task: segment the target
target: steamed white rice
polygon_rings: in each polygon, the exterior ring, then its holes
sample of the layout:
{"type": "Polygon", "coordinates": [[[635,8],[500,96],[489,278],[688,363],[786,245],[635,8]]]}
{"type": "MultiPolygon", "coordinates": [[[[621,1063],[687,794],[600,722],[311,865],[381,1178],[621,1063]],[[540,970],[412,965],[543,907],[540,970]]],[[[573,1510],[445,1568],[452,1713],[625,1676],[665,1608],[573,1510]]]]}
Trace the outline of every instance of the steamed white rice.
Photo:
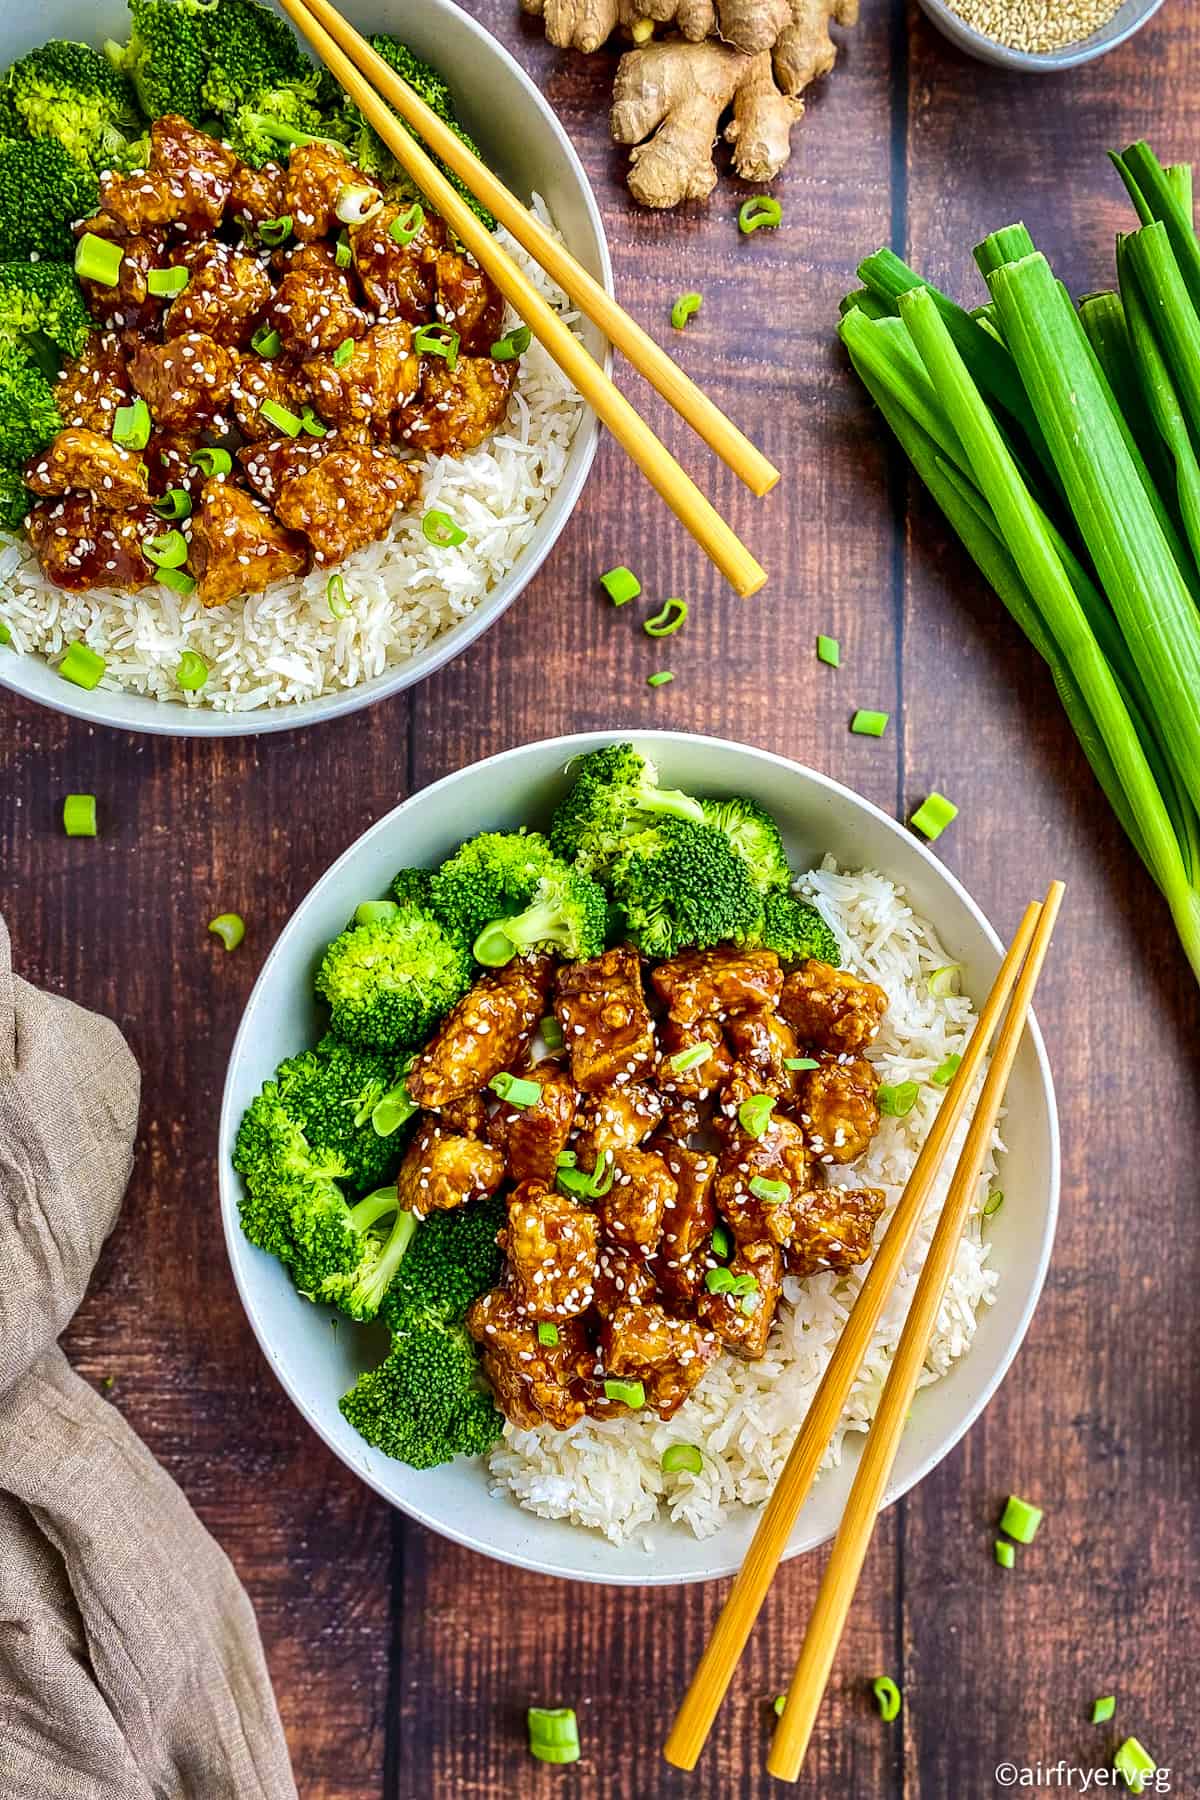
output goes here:
{"type": "MultiPolygon", "coordinates": [[[[489,1461],[494,1493],[510,1492],[527,1510],[601,1531],[616,1544],[639,1535],[650,1550],[647,1528],[666,1516],[703,1538],[717,1532],[734,1506],[761,1504],[773,1488],[862,1282],[866,1265],[845,1276],[828,1273],[803,1280],[788,1276],[765,1357],[754,1364],[724,1355],[670,1422],[649,1413],[604,1421],[584,1419],[567,1431],[507,1428],[489,1461]],[[675,1442],[699,1444],[705,1455],[700,1474],[662,1472],[661,1453],[675,1442]]],[[[850,1168],[830,1171],[843,1185],[885,1188],[889,1204],[875,1235],[879,1243],[944,1094],[928,1077],[953,1053],[961,1053],[974,1024],[973,1004],[959,994],[937,999],[928,993],[928,976],[949,961],[930,926],[911,911],[902,889],[877,872],[841,873],[830,859],[800,885],[840,937],[846,966],[880,984],[889,996],[889,1011],[869,1055],[883,1083],[918,1082],[921,1096],[905,1119],[886,1118],[869,1151],[850,1168]]],[[[933,1335],[921,1385],[935,1381],[970,1348],[980,1309],[992,1301],[997,1280],[982,1233],[982,1210],[1002,1144],[996,1136],[933,1335]]],[[[874,1412],[966,1129],[964,1120],[875,1334],[823,1467],[839,1463],[846,1431],[865,1431],[874,1412]]]]}
{"type": "MultiPolygon", "coordinates": [[[[424,459],[420,513],[397,516],[386,537],[356,552],[340,566],[351,607],[343,620],[332,619],[326,599],[327,570],[274,584],[265,592],[210,610],[157,584],[132,594],[99,589],[66,594],[44,578],[29,543],[0,536],[0,617],[11,633],[11,651],[54,659],[80,638],[107,660],[101,688],[136,692],[172,702],[236,712],[309,700],[357,685],[407,661],[472,611],[517,562],[561,479],[584,403],[536,339],[523,357],[503,429],[460,459],[434,455],[424,459]],[[421,531],[421,513],[433,506],[449,513],[467,531],[467,542],[453,549],[430,546],[421,531]],[[198,694],[183,694],[174,679],[182,653],[198,651],[211,672],[198,694]]],[[[513,239],[501,229],[496,238],[570,324],[577,320],[563,295],[513,239]]],[[[533,209],[545,225],[551,223],[543,201],[534,195],[533,209]]]]}

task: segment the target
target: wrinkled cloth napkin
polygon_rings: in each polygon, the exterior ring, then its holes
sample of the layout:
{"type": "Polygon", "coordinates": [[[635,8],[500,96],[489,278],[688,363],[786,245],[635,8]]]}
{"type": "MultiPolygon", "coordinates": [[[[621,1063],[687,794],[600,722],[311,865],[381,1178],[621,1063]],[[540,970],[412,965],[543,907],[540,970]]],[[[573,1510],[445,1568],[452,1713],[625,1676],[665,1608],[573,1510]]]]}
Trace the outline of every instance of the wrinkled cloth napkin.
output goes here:
{"type": "Polygon", "coordinates": [[[174,1484],[112,1406],[72,1371],[56,1340],[75,1312],[121,1204],[132,1161],[140,1086],[137,1065],[116,1026],[13,976],[9,933],[0,918],[0,1797],[19,1800],[295,1800],[296,1791],[252,1608],[229,1562],[174,1484]]]}

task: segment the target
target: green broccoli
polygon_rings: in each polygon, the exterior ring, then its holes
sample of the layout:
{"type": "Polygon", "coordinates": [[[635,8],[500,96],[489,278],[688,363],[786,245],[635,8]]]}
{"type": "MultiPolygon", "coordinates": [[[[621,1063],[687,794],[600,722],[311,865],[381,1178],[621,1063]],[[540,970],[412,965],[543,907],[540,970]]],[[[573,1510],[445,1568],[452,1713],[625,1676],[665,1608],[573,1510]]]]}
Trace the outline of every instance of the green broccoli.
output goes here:
{"type": "Polygon", "coordinates": [[[28,510],[30,501],[25,492],[22,471],[24,464],[55,437],[63,427],[52,389],[44,374],[17,347],[0,347],[0,469],[5,473],[0,505],[0,520],[10,528],[20,524],[28,510]]]}
{"type": "Polygon", "coordinates": [[[262,89],[224,115],[222,132],[232,149],[246,162],[256,167],[266,162],[284,159],[290,146],[328,136],[328,127],[318,99],[320,80],[319,72],[311,71],[309,75],[294,82],[262,89]]]}
{"type": "MultiPolygon", "coordinates": [[[[19,531],[29,511],[32,500],[19,470],[0,463],[0,530],[11,532],[19,531]]],[[[0,423],[0,433],[4,429],[0,423]]]]}
{"type": "Polygon", "coordinates": [[[275,90],[307,79],[315,92],[316,73],[291,25],[257,0],[213,0],[205,7],[192,0],[202,13],[201,32],[208,67],[201,91],[207,108],[225,117],[269,90],[275,90]]]}
{"type": "Polygon", "coordinates": [[[382,1309],[383,1320],[397,1333],[407,1329],[412,1322],[430,1319],[445,1323],[460,1323],[474,1300],[498,1282],[504,1259],[495,1239],[506,1221],[506,1202],[500,1195],[447,1210],[434,1212],[425,1220],[388,1293],[382,1309]]]}
{"type": "Polygon", "coordinates": [[[333,1034],[363,1048],[397,1052],[418,1047],[470,984],[474,966],[465,942],[422,908],[409,904],[400,906],[394,916],[348,928],[327,948],[316,978],[316,991],[330,1003],[333,1034]]]}
{"type": "Polygon", "coordinates": [[[704,822],[723,832],[746,866],[756,890],[765,897],[769,893],[790,887],[791,876],[780,830],[774,818],[756,802],[747,798],[735,797],[724,801],[702,800],[704,822]]]}
{"type": "Polygon", "coordinates": [[[0,139],[0,263],[32,257],[56,261],[70,260],[75,253],[71,224],[95,211],[99,201],[99,186],[93,174],[72,158],[56,140],[20,141],[0,139]]]}
{"type": "Polygon", "coordinates": [[[93,326],[72,268],[64,262],[0,262],[0,351],[19,345],[28,348],[27,339],[48,339],[53,347],[56,373],[59,351],[69,357],[79,357],[93,326]]]}
{"type": "Polygon", "coordinates": [[[424,907],[430,907],[433,871],[416,868],[404,868],[397,872],[390,886],[391,896],[400,904],[412,903],[424,907]]]}
{"type": "Polygon", "coordinates": [[[413,1213],[397,1209],[396,1188],[387,1186],[350,1207],[342,1203],[340,1208],[327,1199],[308,1198],[293,1207],[290,1224],[293,1244],[292,1274],[298,1288],[309,1300],[331,1304],[358,1322],[368,1322],[376,1316],[420,1223],[413,1213]],[[377,1228],[389,1217],[393,1221],[386,1237],[377,1228]]]}
{"type": "Polygon", "coordinates": [[[814,906],[789,891],[775,891],[764,900],[764,916],[761,930],[751,941],[758,947],[774,950],[785,963],[813,959],[838,967],[841,963],[841,950],[836,935],[814,906]]]}
{"type": "Polygon", "coordinates": [[[496,968],[531,950],[554,952],[572,961],[596,957],[604,950],[609,903],[602,887],[569,865],[562,864],[539,877],[528,905],[522,912],[495,920],[485,926],[474,942],[473,953],[478,962],[496,968]]]}
{"type": "Polygon", "coordinates": [[[133,26],[132,36],[125,47],[111,41],[104,45],[105,54],[119,72],[131,82],[144,116],[152,121],[168,113],[181,115],[194,125],[199,126],[206,112],[203,89],[209,63],[203,28],[211,5],[203,0],[128,0],[133,26]]]}
{"type": "Polygon", "coordinates": [[[549,840],[559,856],[593,877],[601,878],[633,837],[660,815],[701,823],[704,815],[699,801],[679,791],[659,788],[656,767],[627,743],[591,751],[574,764],[574,785],[554,811],[549,840]]]}
{"type": "Polygon", "coordinates": [[[705,947],[725,941],[746,942],[762,928],[763,906],[746,869],[722,832],[711,827],[666,817],[634,839],[613,865],[608,880],[610,891],[623,916],[626,935],[650,957],[668,957],[688,947],[705,947]]]}
{"type": "Polygon", "coordinates": [[[523,832],[484,832],[467,841],[437,869],[430,883],[428,904],[438,919],[470,945],[487,924],[529,905],[540,876],[561,866],[541,833],[523,832]]]}
{"type": "Polygon", "coordinates": [[[121,163],[143,131],[133,90],[123,73],[98,51],[83,43],[52,39],[13,64],[4,78],[5,117],[19,121],[21,137],[56,140],[75,160],[99,173],[121,163]]]}

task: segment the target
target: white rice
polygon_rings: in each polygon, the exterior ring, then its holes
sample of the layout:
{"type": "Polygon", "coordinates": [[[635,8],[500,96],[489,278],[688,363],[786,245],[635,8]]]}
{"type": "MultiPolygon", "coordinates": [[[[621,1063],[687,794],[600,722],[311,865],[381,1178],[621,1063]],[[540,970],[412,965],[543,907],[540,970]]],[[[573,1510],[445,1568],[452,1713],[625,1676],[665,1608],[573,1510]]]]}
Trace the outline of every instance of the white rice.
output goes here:
{"type": "MultiPolygon", "coordinates": [[[[507,1429],[489,1461],[494,1493],[510,1492],[529,1511],[599,1530],[618,1545],[639,1534],[653,1548],[645,1529],[666,1516],[703,1538],[717,1532],[735,1504],[761,1504],[773,1488],[865,1275],[865,1264],[846,1276],[788,1277],[765,1357],[754,1364],[724,1355],[677,1414],[667,1423],[649,1413],[604,1421],[584,1419],[567,1431],[507,1429]],[[662,1472],[661,1453],[674,1443],[699,1444],[705,1455],[700,1474],[662,1472]]],[[[885,1188],[889,1204],[875,1234],[878,1244],[944,1094],[928,1078],[951,1053],[961,1053],[975,1021],[973,1006],[964,996],[930,997],[927,978],[949,960],[929,925],[911,912],[902,889],[878,873],[842,874],[829,859],[800,885],[840,937],[847,966],[881,985],[889,996],[889,1010],[870,1055],[883,1083],[919,1082],[920,1098],[905,1119],[886,1117],[869,1151],[850,1168],[830,1170],[842,1185],[885,1188]]],[[[996,1136],[933,1335],[921,1385],[935,1381],[970,1348],[980,1307],[991,1303],[997,1281],[982,1234],[982,1208],[1002,1145],[996,1136]]],[[[823,1467],[839,1463],[846,1431],[865,1431],[876,1407],[956,1159],[952,1153],[933,1192],[894,1291],[887,1303],[823,1467]]],[[[952,1148],[957,1151],[968,1127],[964,1119],[952,1148]]]]}
{"type": "MultiPolygon", "coordinates": [[[[266,591],[210,610],[157,584],[132,594],[100,589],[71,595],[45,579],[28,542],[0,535],[0,617],[11,633],[11,651],[55,660],[70,642],[82,639],[107,660],[101,688],[147,694],[169,702],[236,712],[308,700],[355,686],[407,661],[472,611],[519,558],[560,481],[582,412],[582,400],[536,339],[525,354],[502,430],[460,459],[434,455],[424,458],[420,512],[396,517],[386,537],[357,551],[340,566],[351,606],[345,619],[331,618],[326,598],[328,569],[274,584],[266,591]],[[468,533],[465,544],[452,548],[430,546],[421,531],[421,513],[432,507],[448,512],[468,533]],[[198,694],[181,693],[175,678],[181,654],[198,651],[211,672],[198,694]]],[[[505,231],[496,238],[570,324],[576,323],[565,297],[505,231]]],[[[532,208],[545,225],[551,223],[543,201],[535,194],[532,208]]]]}

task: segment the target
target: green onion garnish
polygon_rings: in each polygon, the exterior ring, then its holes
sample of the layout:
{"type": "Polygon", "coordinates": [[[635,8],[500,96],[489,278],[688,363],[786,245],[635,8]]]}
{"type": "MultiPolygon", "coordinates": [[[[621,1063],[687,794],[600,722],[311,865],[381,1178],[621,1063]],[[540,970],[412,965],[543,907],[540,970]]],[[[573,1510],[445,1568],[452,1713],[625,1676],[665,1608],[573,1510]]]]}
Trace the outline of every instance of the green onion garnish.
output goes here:
{"type": "Polygon", "coordinates": [[[807,1057],[784,1058],[784,1066],[791,1071],[799,1071],[815,1069],[819,1067],[818,1060],[807,1057]]]}
{"type": "Polygon", "coordinates": [[[956,1073],[962,1061],[961,1055],[952,1052],[931,1074],[930,1079],[933,1084],[942,1087],[948,1086],[956,1073]]]}
{"type": "Polygon", "coordinates": [[[957,992],[957,978],[961,968],[961,964],[948,964],[935,969],[928,978],[927,987],[929,994],[936,998],[947,997],[957,992]]]}
{"type": "Polygon", "coordinates": [[[731,1255],[733,1248],[733,1242],[731,1234],[727,1226],[722,1221],[714,1225],[711,1237],[711,1244],[713,1255],[726,1260],[731,1255]]]}
{"type": "Polygon", "coordinates": [[[775,228],[781,224],[782,210],[779,200],[767,195],[759,195],[745,201],[738,211],[738,227],[743,234],[748,234],[762,227],[775,228]]]}
{"type": "Polygon", "coordinates": [[[641,584],[627,567],[620,565],[602,574],[599,578],[601,584],[614,606],[623,605],[636,598],[641,594],[641,584]]]}
{"type": "Polygon", "coordinates": [[[338,191],[334,207],[335,215],[341,223],[350,226],[361,225],[371,218],[383,205],[382,195],[378,189],[364,184],[344,183],[338,191]]]}
{"type": "Polygon", "coordinates": [[[179,531],[173,530],[142,541],[141,550],[147,561],[159,569],[179,569],[186,563],[188,552],[188,543],[179,531]]]}
{"type": "Polygon", "coordinates": [[[328,578],[326,589],[326,598],[329,611],[333,618],[340,619],[346,616],[351,608],[346,593],[344,579],[341,575],[335,573],[328,578]]]}
{"type": "Polygon", "coordinates": [[[105,659],[80,640],[69,645],[58,667],[58,674],[79,687],[90,690],[95,688],[104,674],[106,666],[105,659]]]}
{"type": "Polygon", "coordinates": [[[1018,1542],[1028,1545],[1034,1540],[1043,1517],[1043,1510],[1015,1496],[1008,1496],[1000,1522],[1000,1529],[1018,1542]]]}
{"type": "Polygon", "coordinates": [[[209,669],[205,659],[194,650],[187,650],[182,653],[176,672],[176,682],[178,687],[185,691],[196,691],[203,687],[208,679],[209,669]]]}
{"type": "Polygon", "coordinates": [[[187,519],[192,513],[192,503],[188,492],[181,488],[172,488],[153,504],[153,510],[166,521],[181,522],[187,519]]]}
{"type": "Polygon", "coordinates": [[[882,1085],[877,1091],[876,1099],[881,1113],[887,1116],[898,1118],[906,1117],[912,1110],[919,1096],[919,1085],[912,1080],[896,1084],[882,1085]]]}
{"type": "Polygon", "coordinates": [[[577,1163],[577,1153],[569,1150],[563,1150],[556,1155],[556,1168],[574,1168],[577,1163]]]}
{"type": "Polygon", "coordinates": [[[692,1045],[670,1056],[667,1060],[668,1067],[675,1073],[685,1073],[701,1065],[710,1059],[714,1052],[714,1046],[710,1043],[705,1042],[692,1045]]]}
{"type": "Polygon", "coordinates": [[[91,794],[70,794],[65,797],[63,808],[63,823],[65,834],[70,837],[86,836],[94,838],[97,834],[97,816],[96,797],[91,794]]]}
{"type": "Polygon", "coordinates": [[[656,688],[671,683],[675,679],[673,671],[663,670],[652,674],[647,679],[647,685],[656,688]]]}
{"type": "Polygon", "coordinates": [[[699,311],[703,303],[701,294],[693,291],[682,294],[675,300],[671,309],[670,317],[673,328],[680,331],[685,329],[689,320],[699,311]]]}
{"type": "Polygon", "coordinates": [[[581,1754],[576,1715],[571,1708],[549,1709],[530,1707],[527,1712],[530,1754],[537,1759],[551,1764],[567,1764],[578,1760],[581,1754]]]}
{"type": "Polygon", "coordinates": [[[466,541],[468,535],[447,512],[437,509],[430,509],[422,517],[422,532],[427,542],[436,547],[455,547],[466,541]]]}
{"type": "Polygon", "coordinates": [[[880,1715],[885,1722],[892,1722],[898,1715],[901,1708],[901,1693],[899,1687],[889,1676],[879,1676],[872,1681],[872,1690],[880,1715]]]}
{"type": "Polygon", "coordinates": [[[116,408],[112,437],[115,444],[131,450],[139,450],[145,448],[149,440],[152,422],[149,409],[144,399],[139,396],[128,406],[116,408]]]}
{"type": "Polygon", "coordinates": [[[4,623],[0,621],[0,645],[9,645],[12,641],[12,636],[10,628],[4,623]]]}
{"type": "Polygon", "coordinates": [[[787,1200],[789,1196],[788,1184],[782,1180],[776,1180],[760,1176],[754,1176],[749,1183],[749,1190],[751,1194],[769,1204],[778,1204],[787,1200]]]}
{"type": "Polygon", "coordinates": [[[726,1293],[737,1296],[748,1296],[757,1291],[758,1284],[755,1276],[748,1272],[736,1275],[728,1267],[720,1267],[706,1271],[705,1284],[710,1293],[726,1293]]]}
{"type": "Polygon", "coordinates": [[[997,1564],[1005,1569],[1012,1569],[1015,1565],[1015,1549],[1012,1544],[1004,1540],[997,1539],[994,1544],[994,1553],[997,1564]]]}
{"type": "Polygon", "coordinates": [[[548,1015],[540,1019],[539,1030],[542,1038],[547,1048],[553,1051],[562,1048],[565,1040],[561,1025],[556,1017],[548,1015]]]}
{"type": "Polygon", "coordinates": [[[158,581],[184,597],[190,596],[196,589],[196,580],[185,568],[162,566],[157,569],[157,577],[158,581]]]}
{"type": "Polygon", "coordinates": [[[354,922],[360,926],[391,919],[397,916],[400,910],[398,903],[391,900],[368,900],[357,904],[354,915],[354,922]]]}
{"type": "Polygon", "coordinates": [[[840,648],[839,641],[832,637],[824,635],[818,635],[816,642],[816,651],[818,659],[825,664],[836,668],[840,666],[840,648]]]}
{"type": "Polygon", "coordinates": [[[622,1403],[633,1409],[641,1408],[645,1402],[644,1384],[640,1380],[630,1381],[606,1379],[603,1384],[604,1394],[608,1399],[622,1403]]]}
{"type": "Polygon", "coordinates": [[[448,371],[453,372],[456,367],[461,339],[458,331],[445,324],[437,323],[421,327],[413,334],[412,346],[418,353],[437,356],[445,360],[448,371]]]}
{"type": "Polygon", "coordinates": [[[1093,1703],[1091,1713],[1091,1723],[1096,1724],[1106,1723],[1115,1716],[1115,1696],[1098,1697],[1093,1703]]]}
{"type": "Polygon", "coordinates": [[[276,248],[282,245],[292,235],[293,220],[291,215],[282,215],[278,218],[262,221],[258,227],[258,234],[261,241],[269,247],[276,248]]]}
{"type": "Polygon", "coordinates": [[[785,1709],[787,1697],[786,1693],[781,1693],[776,1695],[772,1703],[774,1712],[777,1717],[781,1717],[785,1709]]]}
{"type": "MultiPolygon", "coordinates": [[[[419,1110],[416,1103],[409,1094],[405,1080],[402,1080],[382,1096],[372,1109],[370,1117],[373,1131],[380,1137],[390,1137],[419,1110]]],[[[403,1066],[406,1073],[414,1059],[411,1055],[403,1066]]]]}
{"type": "Polygon", "coordinates": [[[276,329],[262,326],[251,337],[251,347],[261,357],[269,360],[278,356],[282,348],[282,338],[276,329]]]}
{"type": "Polygon", "coordinates": [[[749,1097],[738,1106],[738,1119],[743,1131],[753,1139],[761,1139],[769,1128],[771,1121],[771,1116],[775,1103],[774,1097],[765,1093],[758,1093],[749,1097]]]}
{"type": "Polygon", "coordinates": [[[222,448],[201,448],[193,452],[190,459],[191,463],[198,468],[208,477],[230,474],[233,466],[231,454],[222,448]]]}
{"type": "Polygon", "coordinates": [[[406,211],[397,216],[389,228],[388,236],[399,246],[403,247],[409,244],[421,231],[425,218],[424,208],[419,201],[414,201],[406,211]]]}
{"type": "Polygon", "coordinates": [[[236,949],[243,940],[245,933],[245,925],[240,915],[231,912],[218,915],[209,922],[207,929],[221,940],[227,952],[236,949]]]}
{"type": "Polygon", "coordinates": [[[507,1103],[523,1109],[537,1104],[541,1096],[542,1088],[538,1082],[514,1076],[508,1072],[502,1071],[492,1077],[488,1083],[489,1088],[507,1103]]]}
{"type": "Polygon", "coordinates": [[[184,291],[189,284],[190,272],[185,267],[173,266],[165,269],[151,269],[147,275],[147,290],[150,295],[158,297],[174,298],[184,291]]]}
{"type": "Polygon", "coordinates": [[[355,340],[349,338],[342,341],[333,352],[332,361],[335,368],[343,368],[353,355],[355,346],[355,340]]]}
{"type": "Polygon", "coordinates": [[[538,1343],[545,1347],[556,1347],[559,1342],[559,1335],[557,1326],[551,1322],[539,1321],[537,1328],[538,1343]]]}
{"type": "Polygon", "coordinates": [[[532,334],[529,326],[521,325],[508,332],[491,345],[490,354],[493,360],[502,361],[514,360],[528,349],[532,340],[532,334]]]}
{"type": "Polygon", "coordinates": [[[863,709],[859,709],[853,715],[850,726],[851,732],[861,735],[869,735],[877,738],[883,736],[891,716],[886,712],[863,709]]]}
{"type": "Polygon", "coordinates": [[[121,246],[90,232],[85,232],[79,240],[75,252],[74,267],[77,277],[91,281],[99,286],[110,288],[118,286],[124,253],[121,246]]]}
{"type": "Polygon", "coordinates": [[[351,266],[353,260],[351,247],[346,234],[342,232],[338,237],[335,248],[335,263],[338,268],[344,269],[351,266]]]}
{"type": "Polygon", "coordinates": [[[286,435],[293,438],[299,434],[302,426],[302,419],[274,400],[268,399],[261,404],[260,411],[261,415],[286,435]]]}
{"type": "Polygon", "coordinates": [[[681,1443],[671,1445],[663,1452],[660,1460],[663,1473],[687,1472],[694,1474],[701,1473],[703,1466],[703,1457],[700,1448],[694,1444],[681,1443]]]}
{"type": "Polygon", "coordinates": [[[328,427],[315,413],[311,406],[306,405],[303,409],[300,424],[304,434],[320,439],[327,435],[328,427]]]}
{"type": "Polygon", "coordinates": [[[1000,1209],[1004,1200],[1004,1191],[999,1189],[993,1189],[988,1195],[983,1205],[982,1212],[984,1217],[991,1217],[1000,1209]]]}
{"type": "Polygon", "coordinates": [[[686,622],[689,612],[688,604],[680,598],[670,598],[664,604],[661,610],[643,623],[643,631],[651,637],[664,638],[679,630],[686,622]]]}
{"type": "Polygon", "coordinates": [[[918,831],[929,841],[935,841],[957,816],[958,808],[940,793],[934,792],[921,804],[911,816],[910,825],[918,831]]]}
{"type": "Polygon", "coordinates": [[[581,1170],[571,1164],[558,1163],[556,1171],[556,1182],[561,1192],[572,1198],[583,1199],[603,1198],[611,1189],[615,1174],[615,1165],[611,1153],[605,1151],[590,1174],[581,1170]]]}
{"type": "Polygon", "coordinates": [[[1157,1772],[1157,1764],[1136,1737],[1128,1737],[1118,1748],[1114,1754],[1114,1768],[1123,1778],[1130,1791],[1140,1793],[1144,1791],[1147,1779],[1157,1772]]]}

